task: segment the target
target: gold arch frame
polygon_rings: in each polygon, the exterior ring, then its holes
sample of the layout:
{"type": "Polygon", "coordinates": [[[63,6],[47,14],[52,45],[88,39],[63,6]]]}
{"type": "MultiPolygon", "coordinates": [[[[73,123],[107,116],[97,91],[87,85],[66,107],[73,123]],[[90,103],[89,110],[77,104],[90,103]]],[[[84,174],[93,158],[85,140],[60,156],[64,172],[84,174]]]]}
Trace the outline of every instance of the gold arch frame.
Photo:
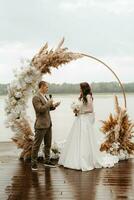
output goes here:
{"type": "Polygon", "coordinates": [[[122,83],[117,75],[110,67],[110,65],[109,67],[106,63],[99,59],[93,56],[83,53],[80,54],[83,55],[85,57],[91,58],[91,59],[95,60],[103,65],[108,69],[110,70],[117,80],[121,88],[123,96],[124,102],[124,107],[127,108],[127,104],[125,90],[122,83]]]}

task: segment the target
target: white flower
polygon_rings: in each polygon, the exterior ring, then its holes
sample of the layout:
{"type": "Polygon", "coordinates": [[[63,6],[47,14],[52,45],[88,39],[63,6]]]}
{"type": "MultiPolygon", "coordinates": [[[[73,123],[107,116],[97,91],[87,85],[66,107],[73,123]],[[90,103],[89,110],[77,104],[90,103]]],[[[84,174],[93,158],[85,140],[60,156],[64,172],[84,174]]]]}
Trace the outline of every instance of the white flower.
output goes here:
{"type": "Polygon", "coordinates": [[[113,147],[110,147],[109,151],[110,150],[112,152],[114,150],[113,147]]]}
{"type": "Polygon", "coordinates": [[[122,149],[121,149],[118,156],[120,160],[124,160],[129,158],[130,157],[127,151],[122,149]]]}
{"type": "Polygon", "coordinates": [[[128,154],[127,150],[124,150],[124,154],[127,155],[128,155],[128,154]]]}
{"type": "MultiPolygon", "coordinates": [[[[26,61],[24,68],[23,67],[21,72],[20,70],[20,74],[17,75],[17,80],[13,81],[8,88],[8,98],[6,101],[5,110],[7,115],[6,126],[12,128],[13,132],[15,132],[17,137],[21,135],[21,133],[18,133],[22,130],[18,130],[18,126],[15,127],[15,123],[16,119],[28,118],[26,114],[26,109],[27,105],[26,104],[30,94],[31,94],[32,90],[38,87],[38,83],[41,79],[42,77],[42,73],[35,66],[30,63],[30,61],[26,61]],[[16,100],[20,99],[19,100],[19,101],[16,100]]],[[[56,149],[56,145],[55,147],[55,151],[56,149]]]]}
{"type": "Polygon", "coordinates": [[[24,79],[26,83],[32,83],[32,77],[30,76],[26,76],[24,79]]]}
{"type": "Polygon", "coordinates": [[[54,143],[51,148],[51,158],[56,159],[60,158],[59,157],[60,152],[60,148],[58,144],[55,142],[54,143]]]}
{"type": "Polygon", "coordinates": [[[59,148],[57,144],[57,143],[54,142],[54,143],[51,148],[52,152],[53,150],[53,153],[57,154],[55,153],[59,153],[59,148]]]}
{"type": "Polygon", "coordinates": [[[52,152],[51,151],[51,156],[49,156],[53,159],[58,159],[59,157],[59,153],[56,153],[56,154],[52,152]]]}
{"type": "Polygon", "coordinates": [[[19,105],[26,105],[25,99],[23,98],[22,97],[19,101],[19,105]]]}
{"type": "Polygon", "coordinates": [[[17,88],[16,86],[17,90],[20,90],[22,87],[20,83],[18,81],[17,88]]]}
{"type": "Polygon", "coordinates": [[[121,153],[123,154],[119,154],[119,156],[118,154],[119,160],[125,160],[125,154],[121,153]]]}
{"type": "Polygon", "coordinates": [[[19,114],[24,110],[24,106],[22,105],[18,105],[14,108],[14,112],[15,112],[19,114]]]}
{"type": "Polygon", "coordinates": [[[115,143],[115,141],[112,145],[112,146],[114,149],[118,149],[119,147],[119,143],[115,143]]]}
{"type": "Polygon", "coordinates": [[[22,97],[22,93],[20,92],[16,92],[15,95],[16,98],[21,98],[22,97]]]}
{"type": "Polygon", "coordinates": [[[11,99],[10,97],[10,102],[11,106],[13,106],[17,104],[17,102],[15,98],[13,96],[11,99]]]}

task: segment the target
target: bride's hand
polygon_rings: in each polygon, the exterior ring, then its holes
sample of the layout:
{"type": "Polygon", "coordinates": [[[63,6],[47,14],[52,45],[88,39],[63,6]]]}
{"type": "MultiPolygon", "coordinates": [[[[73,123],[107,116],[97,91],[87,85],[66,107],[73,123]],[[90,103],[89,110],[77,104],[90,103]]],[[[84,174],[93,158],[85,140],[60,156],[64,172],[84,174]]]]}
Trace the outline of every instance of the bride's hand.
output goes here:
{"type": "Polygon", "coordinates": [[[76,114],[80,113],[79,112],[77,109],[75,109],[72,111],[76,114]]]}

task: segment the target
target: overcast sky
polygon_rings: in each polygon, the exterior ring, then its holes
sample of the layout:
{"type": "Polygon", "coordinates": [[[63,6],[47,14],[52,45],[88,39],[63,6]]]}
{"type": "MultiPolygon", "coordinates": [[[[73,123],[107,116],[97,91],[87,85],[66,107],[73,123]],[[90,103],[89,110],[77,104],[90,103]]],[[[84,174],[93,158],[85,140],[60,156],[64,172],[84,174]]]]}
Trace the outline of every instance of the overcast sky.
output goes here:
{"type": "MultiPolygon", "coordinates": [[[[101,59],[112,67],[120,78],[122,82],[134,82],[134,0],[22,0],[0,0],[0,83],[7,83],[14,79],[13,73],[13,69],[21,67],[20,59],[25,58],[31,58],[47,40],[51,47],[55,46],[64,35],[65,38],[65,46],[69,48],[69,50],[76,52],[81,52],[93,55],[101,59]]],[[[48,81],[58,83],[68,82],[77,83],[83,81],[93,82],[104,81],[115,81],[115,79],[110,72],[96,62],[91,61],[93,60],[82,59],[81,61],[72,62],[71,64],[64,66],[58,70],[53,70],[52,74],[43,78],[48,81]]]]}

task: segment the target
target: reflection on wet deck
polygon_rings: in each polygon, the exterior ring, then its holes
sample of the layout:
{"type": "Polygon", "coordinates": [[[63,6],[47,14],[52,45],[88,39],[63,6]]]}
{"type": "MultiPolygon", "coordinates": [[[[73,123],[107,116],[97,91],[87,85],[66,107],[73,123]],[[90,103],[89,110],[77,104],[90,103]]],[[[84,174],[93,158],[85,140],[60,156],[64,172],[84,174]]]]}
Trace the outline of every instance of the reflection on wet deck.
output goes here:
{"type": "Polygon", "coordinates": [[[56,200],[63,199],[81,199],[79,200],[91,199],[95,200],[102,199],[110,200],[117,199],[134,199],[134,162],[130,161],[122,162],[115,167],[111,169],[99,169],[88,172],[82,172],[73,170],[65,169],[61,167],[53,168],[46,168],[40,163],[38,172],[32,172],[30,167],[30,163],[24,163],[16,160],[5,163],[1,163],[1,171],[0,186],[1,200],[8,199],[16,200],[25,199],[35,200],[48,199],[52,199],[56,200]]]}
{"type": "Polygon", "coordinates": [[[39,169],[36,173],[31,171],[30,163],[26,163],[19,161],[16,156],[5,159],[1,159],[0,165],[0,200],[40,200],[44,199],[51,200],[64,200],[68,199],[69,200],[73,199],[78,200],[114,200],[118,199],[122,200],[125,199],[134,200],[134,160],[122,161],[113,168],[109,169],[99,169],[93,170],[89,172],[84,172],[67,169],[61,167],[53,168],[45,168],[40,162],[39,169]]]}

